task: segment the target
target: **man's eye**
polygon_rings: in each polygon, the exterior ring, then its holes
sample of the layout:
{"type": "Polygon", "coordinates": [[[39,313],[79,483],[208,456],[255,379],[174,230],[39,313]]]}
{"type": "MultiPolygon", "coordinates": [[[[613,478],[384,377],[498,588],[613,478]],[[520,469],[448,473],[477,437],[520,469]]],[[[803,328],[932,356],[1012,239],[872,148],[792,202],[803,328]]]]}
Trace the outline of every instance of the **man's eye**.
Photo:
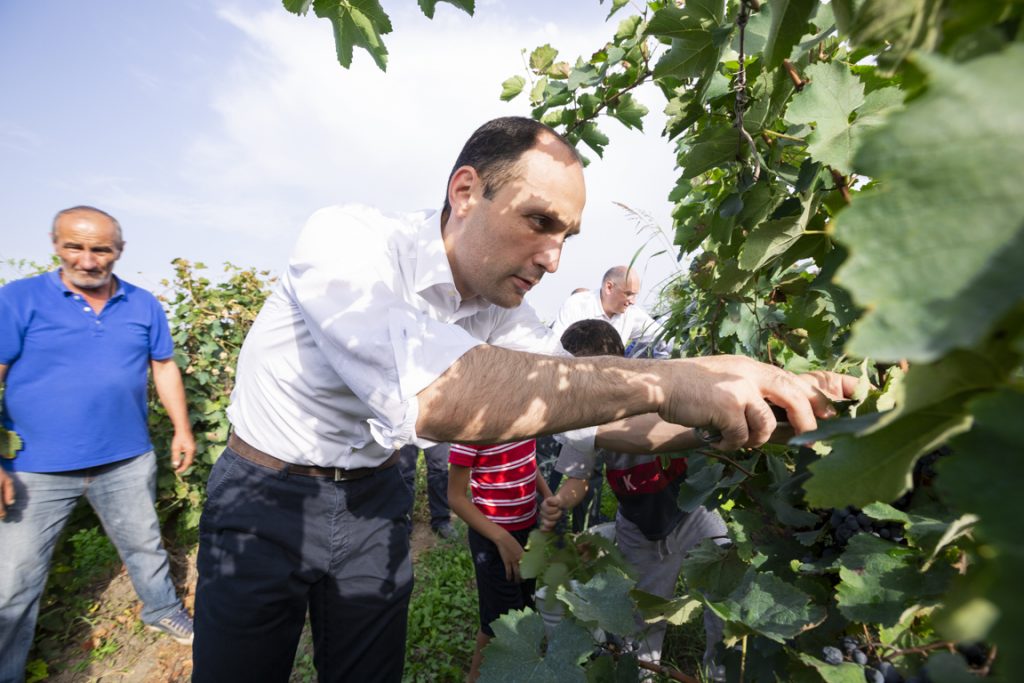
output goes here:
{"type": "Polygon", "coordinates": [[[542,229],[546,229],[551,220],[546,216],[542,215],[534,215],[530,217],[536,226],[542,229]]]}

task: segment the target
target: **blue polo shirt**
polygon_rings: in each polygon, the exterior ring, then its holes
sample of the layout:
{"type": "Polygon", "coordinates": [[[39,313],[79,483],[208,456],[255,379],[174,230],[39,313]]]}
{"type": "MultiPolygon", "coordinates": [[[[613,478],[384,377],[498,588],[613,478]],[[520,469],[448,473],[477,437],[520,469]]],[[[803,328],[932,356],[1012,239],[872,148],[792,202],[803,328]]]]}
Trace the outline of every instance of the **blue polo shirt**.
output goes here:
{"type": "Polygon", "coordinates": [[[166,315],[153,294],[119,279],[117,290],[98,315],[83,298],[66,288],[57,271],[8,283],[0,289],[0,364],[8,365],[4,395],[5,413],[4,426],[17,432],[25,444],[13,460],[2,459],[4,469],[33,472],[61,472],[95,466],[134,457],[152,449],[147,428],[147,374],[150,361],[172,358],[173,347],[166,315]]]}

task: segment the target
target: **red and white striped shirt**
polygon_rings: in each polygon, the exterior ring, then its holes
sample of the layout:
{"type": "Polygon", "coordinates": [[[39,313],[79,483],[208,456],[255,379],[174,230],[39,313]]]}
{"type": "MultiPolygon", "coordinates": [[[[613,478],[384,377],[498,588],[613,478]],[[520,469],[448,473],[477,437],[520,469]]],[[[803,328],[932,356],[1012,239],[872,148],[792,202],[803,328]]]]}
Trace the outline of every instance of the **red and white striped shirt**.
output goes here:
{"type": "Polygon", "coordinates": [[[534,525],[537,512],[536,485],[537,468],[536,457],[536,439],[496,445],[478,445],[452,444],[449,460],[452,464],[471,468],[470,485],[472,502],[493,522],[510,531],[529,528],[534,525]]]}

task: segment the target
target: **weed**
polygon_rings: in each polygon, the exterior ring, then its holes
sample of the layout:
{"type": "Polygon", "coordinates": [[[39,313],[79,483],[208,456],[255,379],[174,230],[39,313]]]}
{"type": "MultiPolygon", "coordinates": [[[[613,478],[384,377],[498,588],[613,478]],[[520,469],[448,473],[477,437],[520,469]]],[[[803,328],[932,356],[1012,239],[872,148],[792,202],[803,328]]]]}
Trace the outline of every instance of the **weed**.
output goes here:
{"type": "Polygon", "coordinates": [[[474,570],[465,537],[465,525],[456,521],[457,537],[451,541],[438,543],[434,548],[420,555],[415,567],[416,584],[410,605],[404,681],[410,682],[461,681],[472,657],[478,618],[474,570]]]}

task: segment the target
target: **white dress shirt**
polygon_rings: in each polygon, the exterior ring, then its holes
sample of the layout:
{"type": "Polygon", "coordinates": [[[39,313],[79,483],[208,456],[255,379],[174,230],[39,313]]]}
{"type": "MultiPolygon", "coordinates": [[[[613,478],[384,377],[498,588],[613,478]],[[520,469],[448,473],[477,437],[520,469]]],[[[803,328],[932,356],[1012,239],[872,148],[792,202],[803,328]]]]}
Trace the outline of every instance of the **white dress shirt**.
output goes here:
{"type": "Polygon", "coordinates": [[[562,306],[556,319],[552,326],[556,336],[560,338],[565,329],[575,322],[590,319],[599,319],[610,323],[620,335],[624,346],[628,346],[631,341],[650,343],[664,335],[663,328],[641,308],[635,305],[628,306],[623,314],[607,315],[600,299],[600,290],[588,290],[571,295],[562,306]]]}
{"type": "MultiPolygon", "coordinates": [[[[440,376],[461,356],[481,342],[534,353],[563,354],[558,339],[527,304],[508,310],[475,298],[464,302],[456,289],[441,237],[440,212],[390,214],[357,205],[327,207],[313,214],[303,229],[284,275],[263,306],[241,350],[228,416],[240,438],[275,457],[295,464],[350,468],[378,465],[395,450],[406,444],[432,445],[414,433],[418,412],[417,394],[440,376]]],[[[596,428],[575,431],[580,447],[592,447],[596,428]]]]}

